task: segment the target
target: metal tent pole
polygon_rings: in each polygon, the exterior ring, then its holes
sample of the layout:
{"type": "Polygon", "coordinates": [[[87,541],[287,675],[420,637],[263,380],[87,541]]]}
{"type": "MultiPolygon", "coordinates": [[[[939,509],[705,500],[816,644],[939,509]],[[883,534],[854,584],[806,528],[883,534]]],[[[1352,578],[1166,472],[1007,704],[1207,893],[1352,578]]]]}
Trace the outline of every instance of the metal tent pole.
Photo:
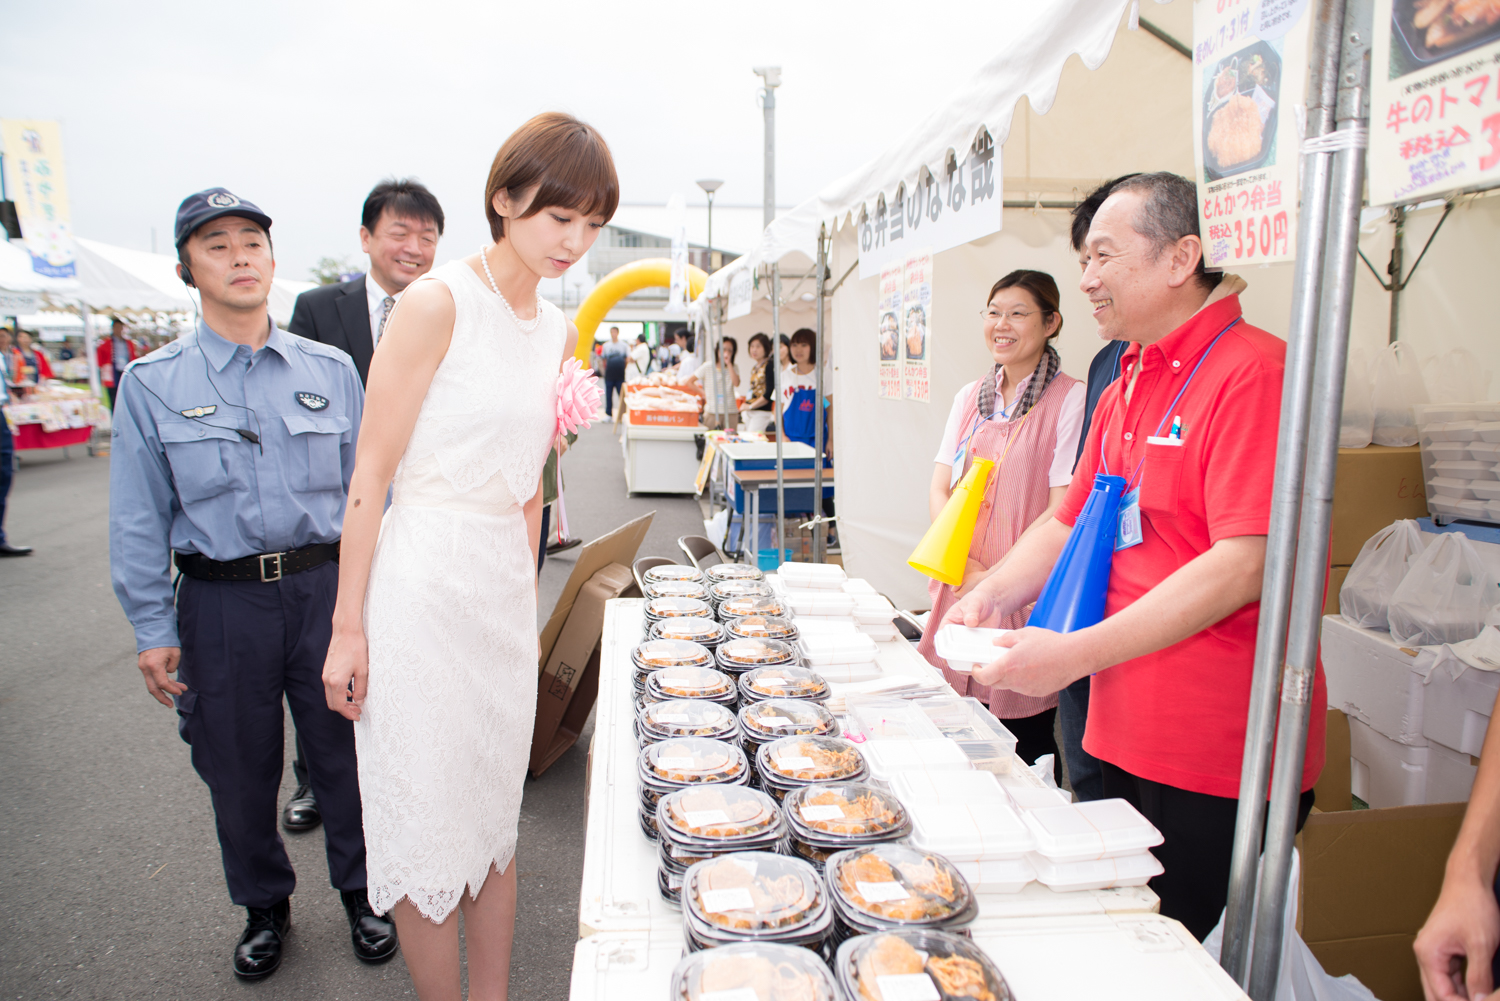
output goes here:
{"type": "MultiPolygon", "coordinates": [[[[1292,309],[1289,326],[1272,504],[1235,833],[1220,964],[1243,988],[1249,980],[1247,958],[1273,746],[1276,707],[1284,650],[1297,539],[1323,263],[1332,161],[1330,153],[1316,152],[1303,155],[1303,190],[1292,309]]],[[[1308,97],[1307,133],[1311,138],[1334,130],[1341,31],[1346,0],[1323,0],[1313,12],[1308,97]]]]}
{"type": "MultiPolygon", "coordinates": [[[[778,366],[777,375],[778,379],[774,399],[774,415],[777,516],[775,531],[776,559],[778,566],[785,556],[784,536],[785,502],[783,440],[783,388],[780,384],[782,373],[778,366]]],[[[779,348],[780,334],[779,315],[781,300],[781,281],[778,263],[772,266],[772,290],[773,364],[779,365],[779,348]]],[[[758,556],[758,538],[759,526],[757,526],[757,560],[758,556]]]]}
{"type": "Polygon", "coordinates": [[[824,392],[823,373],[826,362],[825,350],[824,313],[826,278],[826,224],[820,224],[816,258],[817,275],[816,279],[815,354],[815,434],[812,560],[816,563],[826,562],[826,526],[822,519],[824,430],[823,407],[824,392]]]}
{"type": "Polygon", "coordinates": [[[1263,876],[1259,888],[1248,993],[1257,1001],[1273,1001],[1279,976],[1287,897],[1318,651],[1319,630],[1326,570],[1339,432],[1354,287],[1367,140],[1369,60],[1373,17],[1372,0],[1348,0],[1343,24],[1337,109],[1337,127],[1327,235],[1305,482],[1267,828],[1263,876]]]}

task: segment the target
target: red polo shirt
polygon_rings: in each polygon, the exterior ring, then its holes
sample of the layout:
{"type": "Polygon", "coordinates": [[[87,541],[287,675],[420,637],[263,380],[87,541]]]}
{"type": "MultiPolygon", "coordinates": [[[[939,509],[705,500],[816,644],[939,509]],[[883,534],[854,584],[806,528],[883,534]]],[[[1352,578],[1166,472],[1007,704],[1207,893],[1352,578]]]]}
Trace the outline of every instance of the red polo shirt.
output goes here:
{"type": "MultiPolygon", "coordinates": [[[[1286,343],[1240,318],[1204,357],[1215,337],[1243,313],[1235,294],[1212,303],[1152,346],[1131,345],[1121,358],[1121,377],[1102,394],[1078,467],[1057,517],[1071,527],[1088,497],[1103,452],[1110,473],[1131,479],[1137,469],[1144,542],[1114,554],[1105,615],[1126,607],[1222,538],[1268,534],[1286,343]],[[1181,445],[1153,444],[1149,436],[1167,436],[1176,416],[1182,417],[1181,445]],[[1201,358],[1203,363],[1175,408],[1168,409],[1201,358]],[[1136,365],[1141,368],[1129,404],[1123,392],[1136,365]]],[[[1250,603],[1209,628],[1163,650],[1118,664],[1093,676],[1084,748],[1092,754],[1140,777],[1212,796],[1238,797],[1259,612],[1259,601],[1250,603]]],[[[1312,788],[1323,767],[1326,690],[1321,663],[1316,674],[1302,789],[1312,788]]]]}

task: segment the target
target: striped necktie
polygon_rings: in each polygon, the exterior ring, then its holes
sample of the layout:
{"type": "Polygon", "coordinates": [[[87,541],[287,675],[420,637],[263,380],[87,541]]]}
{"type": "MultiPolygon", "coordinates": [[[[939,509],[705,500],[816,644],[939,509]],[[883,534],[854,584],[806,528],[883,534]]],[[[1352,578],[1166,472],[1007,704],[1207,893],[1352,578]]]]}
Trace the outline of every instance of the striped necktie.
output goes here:
{"type": "Polygon", "coordinates": [[[390,296],[386,296],[383,301],[383,307],[375,338],[375,344],[378,345],[378,342],[382,335],[392,310],[394,303],[394,298],[390,296]]]}

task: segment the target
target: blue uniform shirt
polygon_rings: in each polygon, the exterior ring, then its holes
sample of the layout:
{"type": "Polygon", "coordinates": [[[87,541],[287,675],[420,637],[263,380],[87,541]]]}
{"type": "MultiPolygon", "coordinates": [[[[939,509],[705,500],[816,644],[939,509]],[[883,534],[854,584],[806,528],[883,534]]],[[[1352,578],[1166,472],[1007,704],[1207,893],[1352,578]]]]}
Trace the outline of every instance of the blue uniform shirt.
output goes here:
{"type": "Polygon", "coordinates": [[[196,331],[131,363],[119,384],[114,418],[111,466],[110,549],[113,587],[136,633],[138,650],[179,645],[170,565],[172,552],[198,553],[219,562],[339,540],[364,395],[352,359],[341,350],[274,328],[259,351],[226,340],[200,321],[196,331]],[[258,446],[236,432],[239,427],[257,434],[258,446]]]}

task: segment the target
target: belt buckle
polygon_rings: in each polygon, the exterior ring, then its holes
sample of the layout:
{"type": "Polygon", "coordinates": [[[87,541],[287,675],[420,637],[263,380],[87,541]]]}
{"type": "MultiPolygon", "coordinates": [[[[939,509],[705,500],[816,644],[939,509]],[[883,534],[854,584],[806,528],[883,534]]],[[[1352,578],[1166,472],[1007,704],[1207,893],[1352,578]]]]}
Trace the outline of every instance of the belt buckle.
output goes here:
{"type": "Polygon", "coordinates": [[[264,554],[258,557],[261,582],[275,582],[281,580],[283,575],[282,566],[282,559],[283,553],[264,554]],[[267,560],[274,560],[274,576],[268,576],[267,560]]]}

